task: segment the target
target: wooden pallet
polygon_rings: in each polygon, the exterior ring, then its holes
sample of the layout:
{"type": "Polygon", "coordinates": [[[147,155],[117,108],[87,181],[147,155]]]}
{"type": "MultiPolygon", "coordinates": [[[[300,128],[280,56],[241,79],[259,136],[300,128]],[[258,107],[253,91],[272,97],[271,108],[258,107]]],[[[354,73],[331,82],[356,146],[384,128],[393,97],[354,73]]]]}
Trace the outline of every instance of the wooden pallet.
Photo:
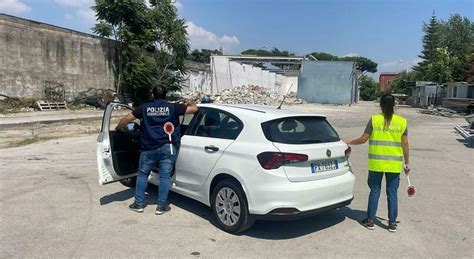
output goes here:
{"type": "Polygon", "coordinates": [[[41,101],[37,101],[36,103],[41,111],[54,110],[59,110],[68,109],[67,106],[66,102],[55,102],[41,101]]]}

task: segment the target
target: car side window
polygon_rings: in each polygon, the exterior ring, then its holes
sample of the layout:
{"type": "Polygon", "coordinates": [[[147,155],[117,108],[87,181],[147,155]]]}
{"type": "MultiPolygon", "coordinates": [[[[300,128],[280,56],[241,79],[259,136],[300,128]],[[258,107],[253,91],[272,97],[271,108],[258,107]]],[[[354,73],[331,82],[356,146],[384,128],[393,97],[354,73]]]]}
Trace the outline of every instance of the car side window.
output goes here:
{"type": "Polygon", "coordinates": [[[187,114],[180,116],[179,119],[181,127],[181,135],[186,135],[188,130],[188,128],[194,117],[194,114],[187,114]]]}
{"type": "Polygon", "coordinates": [[[210,108],[200,109],[200,114],[198,114],[191,131],[190,134],[191,135],[214,138],[231,139],[236,139],[242,130],[243,128],[243,124],[238,118],[231,114],[217,109],[210,108]]]}
{"type": "Polygon", "coordinates": [[[179,120],[181,123],[181,125],[188,126],[191,122],[195,114],[194,114],[190,113],[192,114],[187,114],[179,116],[179,120]]]}
{"type": "Polygon", "coordinates": [[[198,125],[198,122],[202,117],[204,113],[204,109],[200,108],[197,113],[193,114],[193,117],[189,123],[185,132],[184,135],[194,135],[195,130],[198,125]]]}

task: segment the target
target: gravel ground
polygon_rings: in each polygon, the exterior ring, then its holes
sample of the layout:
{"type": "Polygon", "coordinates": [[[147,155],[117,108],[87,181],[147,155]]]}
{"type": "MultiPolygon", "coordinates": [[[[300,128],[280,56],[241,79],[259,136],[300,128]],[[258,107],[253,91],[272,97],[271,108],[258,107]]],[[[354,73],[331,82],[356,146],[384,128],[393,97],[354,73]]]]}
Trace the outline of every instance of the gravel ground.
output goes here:
{"type": "MultiPolygon", "coordinates": [[[[0,149],[0,258],[19,257],[86,257],[90,258],[119,257],[201,257],[205,258],[306,257],[472,257],[474,253],[473,219],[474,145],[465,142],[453,132],[453,125],[464,123],[462,119],[444,118],[420,114],[414,108],[400,108],[396,111],[408,118],[412,168],[412,182],[417,188],[417,196],[411,200],[405,196],[406,180],[402,177],[399,193],[399,231],[394,234],[384,229],[386,214],[386,195],[382,192],[377,216],[382,219],[374,231],[368,231],[356,222],[365,216],[368,191],[366,166],[367,146],[354,146],[351,158],[357,178],[353,203],[345,208],[302,220],[285,222],[257,222],[252,229],[238,236],[228,234],[215,227],[210,210],[205,206],[188,198],[175,194],[171,195],[172,211],[162,216],[154,216],[154,206],[149,206],[142,215],[129,211],[127,207],[133,200],[133,191],[118,184],[99,186],[97,182],[95,143],[96,134],[78,137],[63,138],[15,148],[0,149]]],[[[361,134],[371,113],[378,112],[378,107],[372,103],[362,103],[351,107],[346,106],[300,105],[286,108],[327,114],[330,121],[342,137],[354,138],[361,134]]],[[[154,203],[156,190],[151,187],[148,201],[154,203]]]]}

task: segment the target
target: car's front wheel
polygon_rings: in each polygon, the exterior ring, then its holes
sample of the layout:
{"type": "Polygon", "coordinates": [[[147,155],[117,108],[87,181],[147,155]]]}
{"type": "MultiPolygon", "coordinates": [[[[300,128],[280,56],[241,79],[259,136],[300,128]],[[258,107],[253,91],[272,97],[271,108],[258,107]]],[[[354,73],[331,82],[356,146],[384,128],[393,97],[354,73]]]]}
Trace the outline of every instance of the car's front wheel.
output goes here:
{"type": "Polygon", "coordinates": [[[255,221],[254,217],[248,212],[248,204],[244,193],[239,184],[231,180],[223,180],[217,184],[213,191],[211,198],[211,207],[214,215],[220,228],[227,232],[235,234],[245,231],[252,226],[255,221]]]}

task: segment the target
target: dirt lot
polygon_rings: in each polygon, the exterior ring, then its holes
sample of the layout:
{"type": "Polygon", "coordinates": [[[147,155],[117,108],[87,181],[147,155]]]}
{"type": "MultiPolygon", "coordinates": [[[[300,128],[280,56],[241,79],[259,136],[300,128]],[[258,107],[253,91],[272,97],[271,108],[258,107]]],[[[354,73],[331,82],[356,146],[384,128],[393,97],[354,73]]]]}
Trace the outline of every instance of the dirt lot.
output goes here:
{"type": "MultiPolygon", "coordinates": [[[[374,231],[368,231],[356,222],[365,217],[368,191],[366,166],[367,146],[354,146],[351,158],[357,176],[354,202],[348,207],[303,220],[286,222],[257,222],[252,229],[236,237],[221,231],[215,227],[210,210],[200,203],[176,194],[171,196],[172,212],[162,216],[154,216],[154,205],[148,207],[142,215],[129,211],[127,207],[133,200],[133,191],[118,184],[99,186],[97,182],[95,148],[95,135],[90,133],[98,128],[98,120],[88,125],[82,134],[89,134],[85,136],[56,139],[20,147],[0,149],[0,207],[0,257],[204,257],[334,257],[472,257],[474,250],[473,220],[474,216],[474,145],[465,142],[454,133],[453,126],[462,123],[462,119],[443,118],[420,114],[414,108],[399,108],[397,112],[407,117],[409,122],[409,136],[411,144],[412,182],[417,188],[417,196],[410,200],[403,194],[407,182],[402,178],[399,194],[399,230],[394,235],[383,228],[387,214],[386,197],[382,192],[378,214],[381,220],[374,231]]],[[[363,103],[352,107],[342,106],[300,105],[289,108],[326,114],[341,136],[353,138],[361,134],[370,114],[379,111],[374,103],[363,103]]],[[[19,132],[1,130],[1,141],[19,132]]],[[[149,202],[154,203],[157,190],[150,189],[149,202]]],[[[44,127],[43,132],[62,132],[60,128],[44,127]]]]}

